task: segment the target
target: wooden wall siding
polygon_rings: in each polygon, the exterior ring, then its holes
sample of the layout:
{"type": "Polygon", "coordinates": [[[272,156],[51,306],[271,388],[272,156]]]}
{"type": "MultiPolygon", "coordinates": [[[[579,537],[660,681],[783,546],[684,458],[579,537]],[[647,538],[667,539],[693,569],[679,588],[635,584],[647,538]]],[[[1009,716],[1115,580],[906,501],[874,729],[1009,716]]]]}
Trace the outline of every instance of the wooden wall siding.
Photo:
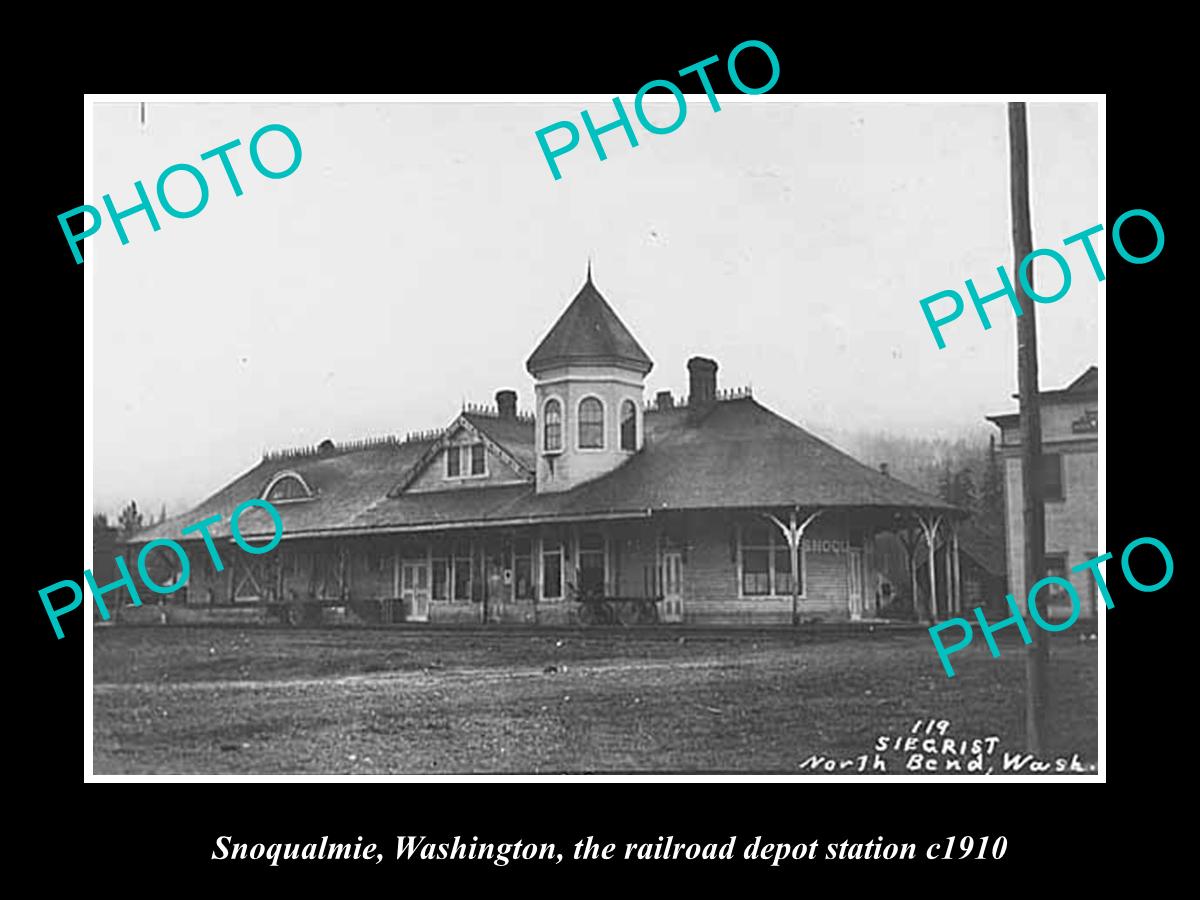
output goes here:
{"type": "Polygon", "coordinates": [[[429,621],[443,623],[477,624],[481,622],[482,610],[482,604],[473,602],[432,602],[429,609],[429,621]]]}
{"type": "MultiPolygon", "coordinates": [[[[231,549],[217,545],[224,567],[220,573],[213,567],[207,550],[202,542],[187,542],[183,544],[191,565],[191,570],[188,582],[177,594],[168,595],[167,601],[190,607],[206,607],[225,604],[230,594],[230,562],[232,555],[231,549]]],[[[136,572],[136,553],[127,557],[131,572],[136,572]]],[[[146,603],[146,591],[139,589],[142,600],[146,603]]]]}
{"type": "MultiPolygon", "coordinates": [[[[374,537],[286,541],[266,557],[250,557],[235,547],[220,548],[227,567],[220,573],[207,570],[202,543],[187,549],[194,562],[183,605],[192,607],[229,606],[234,586],[239,595],[296,602],[317,599],[347,605],[363,621],[384,621],[384,602],[396,598],[397,561],[402,558],[431,559],[431,544],[442,536],[374,537]]],[[[684,554],[682,585],[686,622],[788,624],[791,620],[791,598],[739,598],[735,517],[721,512],[657,517],[649,521],[601,523],[594,527],[608,535],[608,592],[622,596],[652,596],[658,593],[658,564],[661,548],[678,547],[684,554]]],[[[488,588],[488,621],[567,624],[576,620],[576,605],[566,598],[548,601],[540,596],[543,539],[558,530],[548,526],[470,537],[477,580],[482,560],[501,544],[526,536],[532,538],[532,580],[539,593],[536,600],[514,600],[515,569],[511,584],[503,584],[502,572],[513,563],[509,556],[492,579],[483,578],[488,588]]],[[[836,619],[848,617],[848,553],[809,551],[805,553],[805,594],[800,605],[800,615],[836,619]]],[[[805,540],[870,543],[844,514],[828,513],[811,524],[805,540]]],[[[480,623],[485,608],[478,593],[475,600],[430,600],[430,622],[480,623]]],[[[565,528],[569,549],[563,565],[564,580],[574,579],[580,534],[589,530],[587,526],[565,528]]],[[[865,615],[874,613],[874,579],[871,554],[864,553],[863,589],[865,615]]],[[[401,608],[399,622],[412,615],[412,609],[401,608]]],[[[153,602],[147,590],[142,601],[153,602]]]]}
{"type": "Polygon", "coordinates": [[[253,598],[268,602],[273,601],[277,598],[279,557],[270,555],[259,557],[251,556],[247,554],[237,560],[237,565],[233,580],[235,602],[249,601],[253,598]]]}
{"type": "MultiPolygon", "coordinates": [[[[690,519],[687,524],[687,557],[683,567],[683,585],[685,622],[735,623],[740,622],[791,623],[791,598],[739,598],[738,571],[735,540],[732,535],[734,518],[717,514],[708,517],[690,519]]],[[[848,618],[847,553],[805,552],[804,595],[800,603],[801,616],[819,615],[825,618],[848,618]]],[[[819,541],[830,540],[847,541],[846,519],[832,514],[813,522],[805,535],[806,540],[819,541]]]]}
{"type": "Polygon", "coordinates": [[[349,596],[355,600],[394,598],[395,594],[397,544],[382,537],[346,541],[349,548],[349,596]]]}

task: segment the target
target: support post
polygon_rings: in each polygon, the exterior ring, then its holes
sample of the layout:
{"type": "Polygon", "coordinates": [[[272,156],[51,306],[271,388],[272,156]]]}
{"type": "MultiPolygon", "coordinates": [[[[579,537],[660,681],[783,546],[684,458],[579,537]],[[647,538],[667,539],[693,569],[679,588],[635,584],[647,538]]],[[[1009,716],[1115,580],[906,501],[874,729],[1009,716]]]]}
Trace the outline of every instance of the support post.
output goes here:
{"type": "Polygon", "coordinates": [[[961,560],[957,525],[952,530],[952,551],[954,595],[954,611],[960,614],[963,610],[961,568],[961,560]]]}
{"type": "Polygon", "coordinates": [[[921,515],[916,517],[922,529],[927,544],[929,571],[930,601],[930,613],[931,621],[936,622],[938,618],[937,589],[936,556],[935,550],[937,534],[943,518],[939,516],[932,516],[927,519],[921,515]]]}
{"type": "Polygon", "coordinates": [[[927,541],[930,578],[930,610],[931,618],[935,623],[938,618],[937,588],[936,569],[936,552],[934,542],[936,538],[936,527],[934,527],[927,541]]]}
{"type": "Polygon", "coordinates": [[[844,532],[846,545],[844,554],[844,576],[846,588],[846,609],[852,620],[856,617],[861,618],[861,610],[853,610],[852,605],[852,578],[850,556],[850,529],[849,525],[850,515],[848,510],[844,516],[845,526],[844,532]]]}
{"type": "Polygon", "coordinates": [[[284,552],[281,547],[279,552],[276,556],[276,565],[275,569],[276,575],[276,591],[275,602],[280,603],[285,601],[284,586],[284,552]]]}
{"type": "MultiPolygon", "coordinates": [[[[538,527],[530,531],[530,591],[533,601],[534,625],[540,624],[540,609],[542,597],[541,586],[542,581],[541,570],[543,553],[542,536],[542,529],[538,527]]],[[[515,564],[514,566],[514,583],[515,581],[515,564]]]]}
{"type": "Polygon", "coordinates": [[[486,568],[486,537],[481,534],[477,541],[478,547],[478,559],[477,580],[481,594],[481,617],[484,624],[489,623],[489,611],[488,582],[486,568]]]}
{"type": "Polygon", "coordinates": [[[916,557],[922,533],[915,529],[896,527],[895,533],[906,554],[907,571],[910,583],[910,600],[914,616],[918,621],[921,617],[921,611],[918,599],[918,591],[916,557]]]}
{"type": "Polygon", "coordinates": [[[798,609],[800,584],[800,548],[805,530],[823,511],[818,510],[807,517],[802,523],[798,521],[800,509],[797,505],[789,514],[789,520],[786,524],[772,514],[766,513],[762,515],[772,521],[782,532],[788,545],[791,566],[792,584],[792,624],[796,627],[799,623],[798,609]]]}
{"type": "Polygon", "coordinates": [[[946,534],[943,541],[943,566],[945,578],[946,611],[952,615],[956,610],[955,603],[955,597],[953,589],[951,536],[946,534]]]}

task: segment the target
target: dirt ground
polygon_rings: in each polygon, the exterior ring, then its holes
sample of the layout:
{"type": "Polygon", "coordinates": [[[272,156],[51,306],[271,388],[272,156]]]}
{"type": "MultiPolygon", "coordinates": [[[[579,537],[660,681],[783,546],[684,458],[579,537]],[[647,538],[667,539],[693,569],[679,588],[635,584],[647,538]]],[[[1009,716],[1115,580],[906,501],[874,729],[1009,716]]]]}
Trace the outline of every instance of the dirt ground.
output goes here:
{"type": "MultiPolygon", "coordinates": [[[[947,679],[926,631],[841,634],[770,631],[607,630],[291,629],[199,627],[96,628],[94,648],[94,769],[95,773],[320,774],[675,772],[784,773],[881,771],[904,775],[917,752],[924,770],[956,773],[950,759],[968,760],[977,751],[943,741],[997,738],[983,763],[1002,775],[1005,755],[1023,751],[1024,655],[1020,642],[1002,643],[1002,657],[993,660],[982,642],[953,657],[957,678],[947,679]],[[913,733],[936,744],[895,746],[913,733]]],[[[1051,640],[1051,746],[1042,759],[1070,759],[1093,772],[1097,751],[1097,643],[1067,631],[1051,640]]]]}

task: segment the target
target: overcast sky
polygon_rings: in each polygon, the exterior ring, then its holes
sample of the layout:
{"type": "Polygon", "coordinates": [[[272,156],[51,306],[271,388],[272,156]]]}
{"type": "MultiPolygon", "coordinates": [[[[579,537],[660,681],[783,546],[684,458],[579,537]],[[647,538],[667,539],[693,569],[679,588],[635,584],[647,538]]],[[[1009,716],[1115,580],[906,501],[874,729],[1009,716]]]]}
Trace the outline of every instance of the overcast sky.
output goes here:
{"type": "MultiPolygon", "coordinates": [[[[603,135],[608,161],[598,161],[584,132],[580,146],[558,160],[564,178],[553,180],[533,132],[588,107],[598,125],[612,119],[603,101],[547,104],[148,104],[144,128],[135,103],[95,107],[95,190],[123,210],[137,202],[132,183],[140,178],[152,196],[158,173],[175,162],[194,163],[209,177],[210,203],[192,219],[161,218],[156,234],[141,214],[125,220],[131,243],[121,247],[110,221],[87,243],[88,265],[95,265],[95,504],[110,515],[132,497],[145,509],[180,512],[257,463],[264,449],[443,427],[466,401],[491,404],[496,389],[514,387],[528,410],[533,388],[523,362],[582,285],[590,253],[598,288],[655,361],[645,392],[687,393],[686,359],[698,353],[718,360],[720,387],[752,385],[757,400],[818,434],[856,429],[946,435],[987,429],[983,415],[1015,409],[1015,320],[1003,299],[988,305],[994,327],[985,333],[970,309],[945,331],[947,347],[938,351],[917,301],[972,277],[986,292],[999,288],[996,265],[1012,266],[1005,105],[747,103],[724,97],[716,114],[700,94],[678,131],[658,137],[636,127],[640,146],[631,149],[620,130],[603,135]],[[246,145],[259,126],[279,122],[296,132],[304,149],[300,167],[288,178],[270,181],[253,170],[246,145]],[[200,162],[200,153],[236,138],[243,142],[230,156],[245,193],[235,199],[217,160],[200,162]]],[[[1094,104],[1033,104],[1029,116],[1034,246],[1059,247],[1063,238],[1098,223],[1097,116],[1094,104]]],[[[1097,283],[1078,248],[1066,252],[1076,279],[1063,301],[1038,307],[1042,388],[1062,387],[1097,360],[1097,283]]],[[[291,159],[285,138],[274,133],[261,143],[265,163],[278,170],[291,159]]],[[[173,175],[167,196],[187,210],[198,196],[186,175],[173,175]]],[[[1045,294],[1056,291],[1059,277],[1036,267],[1045,294]]],[[[650,114],[662,124],[672,120],[673,103],[650,114]]]]}

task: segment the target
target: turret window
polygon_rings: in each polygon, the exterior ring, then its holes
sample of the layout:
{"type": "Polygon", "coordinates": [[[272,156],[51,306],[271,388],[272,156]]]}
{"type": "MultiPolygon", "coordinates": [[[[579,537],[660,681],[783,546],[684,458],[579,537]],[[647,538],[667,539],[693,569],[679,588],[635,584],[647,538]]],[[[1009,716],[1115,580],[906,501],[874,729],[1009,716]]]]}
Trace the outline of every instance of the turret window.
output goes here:
{"type": "Polygon", "coordinates": [[[631,400],[626,400],[622,403],[621,412],[621,426],[620,437],[621,449],[627,451],[637,451],[637,412],[635,404],[631,400]]]}
{"type": "Polygon", "coordinates": [[[562,410],[561,403],[555,399],[551,399],[545,404],[543,412],[544,426],[544,451],[549,452],[558,452],[562,450],[562,410]]]}
{"type": "Polygon", "coordinates": [[[579,437],[578,446],[582,449],[602,449],[604,445],[604,410],[602,402],[596,397],[586,397],[579,403],[579,437]]]}

